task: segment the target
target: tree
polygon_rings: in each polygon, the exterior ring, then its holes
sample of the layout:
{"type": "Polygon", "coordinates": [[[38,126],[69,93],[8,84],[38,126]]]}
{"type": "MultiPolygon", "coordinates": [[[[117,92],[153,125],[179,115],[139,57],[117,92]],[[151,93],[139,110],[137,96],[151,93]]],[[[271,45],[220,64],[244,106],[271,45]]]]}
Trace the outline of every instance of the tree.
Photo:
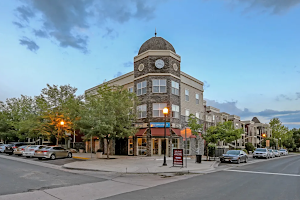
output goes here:
{"type": "Polygon", "coordinates": [[[269,140],[270,144],[269,142],[270,147],[276,147],[277,145],[277,143],[275,139],[271,137],[267,138],[265,138],[261,141],[261,145],[265,147],[266,147],[266,141],[269,140]]]}
{"type": "Polygon", "coordinates": [[[247,151],[247,152],[252,151],[252,153],[255,149],[255,148],[252,143],[248,142],[245,144],[245,147],[247,151]]]}
{"type": "Polygon", "coordinates": [[[218,130],[220,134],[220,139],[226,142],[226,143],[230,143],[237,140],[241,138],[241,136],[244,132],[245,131],[241,128],[239,129],[235,129],[233,123],[230,121],[228,121],[221,124],[219,124],[218,130]]]}
{"type": "Polygon", "coordinates": [[[123,138],[131,136],[136,132],[136,128],[132,125],[136,120],[136,112],[133,112],[134,108],[136,104],[137,100],[135,93],[131,93],[127,90],[124,90],[122,86],[110,86],[107,84],[103,84],[97,89],[97,94],[89,95],[85,95],[85,103],[82,110],[81,114],[81,118],[79,122],[80,129],[85,135],[88,138],[95,136],[106,139],[107,145],[107,157],[109,160],[110,149],[113,139],[119,138],[123,138]]]}
{"type": "Polygon", "coordinates": [[[196,143],[198,143],[199,133],[200,132],[202,132],[203,126],[203,124],[199,124],[199,120],[195,115],[191,114],[189,116],[188,122],[188,126],[191,130],[192,134],[196,136],[196,143]]]}
{"type": "Polygon", "coordinates": [[[283,136],[288,132],[288,128],[284,126],[280,120],[278,119],[280,118],[274,118],[270,120],[269,125],[270,123],[270,127],[272,130],[272,137],[277,139],[285,137],[283,136]]]}

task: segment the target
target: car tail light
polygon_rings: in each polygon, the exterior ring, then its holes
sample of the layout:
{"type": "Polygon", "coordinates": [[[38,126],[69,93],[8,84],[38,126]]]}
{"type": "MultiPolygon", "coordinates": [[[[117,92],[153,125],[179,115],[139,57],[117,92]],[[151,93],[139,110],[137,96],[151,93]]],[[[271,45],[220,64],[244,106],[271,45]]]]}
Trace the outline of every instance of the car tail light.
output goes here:
{"type": "Polygon", "coordinates": [[[47,150],[43,150],[45,151],[40,151],[44,153],[47,152],[49,151],[47,150]]]}
{"type": "Polygon", "coordinates": [[[21,151],[24,151],[24,148],[22,148],[21,151]]]}
{"type": "Polygon", "coordinates": [[[30,149],[30,151],[34,151],[34,149],[30,149]]]}
{"type": "Polygon", "coordinates": [[[14,149],[18,147],[13,146],[12,148],[14,148],[14,149]]]}

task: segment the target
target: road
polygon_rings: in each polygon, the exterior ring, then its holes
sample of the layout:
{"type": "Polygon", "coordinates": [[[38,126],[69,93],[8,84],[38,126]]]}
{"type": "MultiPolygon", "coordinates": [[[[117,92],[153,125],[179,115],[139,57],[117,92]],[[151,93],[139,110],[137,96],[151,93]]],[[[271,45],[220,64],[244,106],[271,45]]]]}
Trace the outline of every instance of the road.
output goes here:
{"type": "MultiPolygon", "coordinates": [[[[54,188],[73,185],[88,183],[105,181],[106,179],[99,178],[83,175],[68,172],[35,165],[3,158],[0,158],[0,195],[26,192],[35,190],[39,190],[49,188],[54,188]]],[[[58,162],[62,163],[62,160],[58,160],[58,162]]]]}
{"type": "Polygon", "coordinates": [[[273,159],[261,162],[261,160],[255,163],[237,166],[233,164],[231,168],[226,165],[221,166],[219,171],[179,181],[142,190],[135,191],[106,198],[108,200],[118,200],[129,199],[134,200],[157,199],[168,199],[172,200],[176,199],[180,200],[184,199],[219,200],[219,199],[226,200],[258,200],[262,199],[267,200],[296,200],[300,199],[300,155],[295,156],[289,156],[277,159],[273,159]]]}

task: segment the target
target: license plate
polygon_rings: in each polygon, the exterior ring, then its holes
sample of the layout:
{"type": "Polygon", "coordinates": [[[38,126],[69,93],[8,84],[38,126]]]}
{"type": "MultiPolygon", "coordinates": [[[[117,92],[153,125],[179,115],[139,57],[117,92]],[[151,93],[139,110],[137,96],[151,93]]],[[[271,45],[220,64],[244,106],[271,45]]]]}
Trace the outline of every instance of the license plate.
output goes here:
{"type": "Polygon", "coordinates": [[[225,159],[225,161],[230,161],[230,159],[225,159]]]}

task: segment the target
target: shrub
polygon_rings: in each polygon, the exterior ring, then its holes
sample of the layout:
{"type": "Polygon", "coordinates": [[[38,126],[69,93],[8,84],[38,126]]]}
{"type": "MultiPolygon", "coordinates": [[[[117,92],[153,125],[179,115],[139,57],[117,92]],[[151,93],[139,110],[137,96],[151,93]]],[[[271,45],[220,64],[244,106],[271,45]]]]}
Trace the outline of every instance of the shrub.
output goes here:
{"type": "Polygon", "coordinates": [[[253,152],[255,149],[255,148],[252,143],[249,143],[249,142],[245,144],[245,147],[248,152],[251,151],[253,152]]]}
{"type": "Polygon", "coordinates": [[[215,153],[216,145],[214,144],[208,144],[208,154],[210,157],[214,157],[215,153]]]}
{"type": "Polygon", "coordinates": [[[248,154],[248,153],[247,149],[243,149],[244,152],[248,154]]]}

